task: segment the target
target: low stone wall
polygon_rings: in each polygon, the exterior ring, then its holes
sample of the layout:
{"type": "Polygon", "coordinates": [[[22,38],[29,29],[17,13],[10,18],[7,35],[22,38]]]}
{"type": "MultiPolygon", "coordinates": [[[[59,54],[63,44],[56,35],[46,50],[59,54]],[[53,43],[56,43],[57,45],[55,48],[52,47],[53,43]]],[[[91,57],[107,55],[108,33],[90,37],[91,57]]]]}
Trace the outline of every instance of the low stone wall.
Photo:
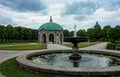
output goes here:
{"type": "MultiPolygon", "coordinates": [[[[33,61],[28,60],[30,57],[39,55],[43,54],[54,53],[69,52],[73,52],[69,50],[44,50],[40,52],[28,53],[25,54],[17,57],[16,60],[21,68],[26,70],[29,71],[37,73],[44,73],[49,74],[54,76],[51,77],[105,77],[103,76],[108,77],[120,77],[120,66],[113,66],[105,68],[94,68],[90,69],[84,68],[66,68],[60,67],[49,65],[45,65],[37,63],[31,62],[33,61]]],[[[120,57],[120,52],[105,51],[91,50],[82,50],[79,52],[95,53],[109,55],[117,56],[120,57]]]]}

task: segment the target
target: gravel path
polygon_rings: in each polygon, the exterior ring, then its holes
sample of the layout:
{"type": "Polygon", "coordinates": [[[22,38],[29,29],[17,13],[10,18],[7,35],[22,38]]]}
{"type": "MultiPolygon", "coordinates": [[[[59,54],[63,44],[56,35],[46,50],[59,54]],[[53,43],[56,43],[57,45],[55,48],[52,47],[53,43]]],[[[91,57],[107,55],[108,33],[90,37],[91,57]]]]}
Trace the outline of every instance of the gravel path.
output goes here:
{"type": "MultiPolygon", "coordinates": [[[[0,50],[0,63],[1,63],[6,60],[13,57],[23,54],[28,52],[41,51],[39,50],[24,51],[16,51],[4,50],[0,50]]],[[[79,49],[83,49],[90,50],[88,49],[93,50],[107,50],[105,48],[107,43],[105,42],[101,43],[100,43],[96,45],[90,46],[83,48],[81,48],[79,49]]],[[[64,46],[56,44],[48,44],[47,47],[48,50],[52,50],[63,49],[71,49],[71,48],[64,46]]],[[[0,72],[0,77],[6,77],[4,76],[3,76],[0,72]]],[[[111,49],[110,51],[112,51],[111,49]]]]}

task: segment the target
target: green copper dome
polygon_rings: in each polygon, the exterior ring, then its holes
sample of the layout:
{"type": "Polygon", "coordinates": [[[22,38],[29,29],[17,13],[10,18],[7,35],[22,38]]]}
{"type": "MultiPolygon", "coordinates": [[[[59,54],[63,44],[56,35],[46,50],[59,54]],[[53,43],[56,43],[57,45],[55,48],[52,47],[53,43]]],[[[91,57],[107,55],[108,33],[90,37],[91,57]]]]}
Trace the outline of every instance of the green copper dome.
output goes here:
{"type": "Polygon", "coordinates": [[[52,21],[52,17],[50,17],[50,22],[44,24],[40,26],[38,30],[40,31],[41,30],[63,30],[62,26],[58,25],[60,24],[54,23],[52,21]]]}

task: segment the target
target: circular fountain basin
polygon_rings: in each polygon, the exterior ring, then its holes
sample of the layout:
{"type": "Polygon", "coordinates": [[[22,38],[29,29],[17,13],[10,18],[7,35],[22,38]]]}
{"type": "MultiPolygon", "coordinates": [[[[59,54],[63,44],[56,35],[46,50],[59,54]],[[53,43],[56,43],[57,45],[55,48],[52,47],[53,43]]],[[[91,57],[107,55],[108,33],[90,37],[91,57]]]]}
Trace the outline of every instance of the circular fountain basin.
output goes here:
{"type": "MultiPolygon", "coordinates": [[[[77,62],[73,62],[68,59],[67,60],[67,56],[69,56],[72,51],[70,50],[43,50],[43,51],[31,53],[27,53],[23,55],[17,57],[17,59],[16,59],[20,67],[26,70],[31,71],[37,73],[45,73],[53,75],[53,77],[62,77],[60,76],[67,77],[95,77],[93,76],[97,77],[101,77],[105,76],[112,77],[118,77],[120,72],[120,68],[119,63],[116,65],[114,64],[109,66],[109,62],[113,62],[111,61],[114,59],[107,57],[110,56],[118,58],[115,60],[119,59],[120,55],[120,53],[118,52],[103,51],[89,50],[82,50],[78,52],[83,53],[82,55],[82,59],[76,63],[77,62]],[[45,56],[43,57],[47,56],[47,59],[52,59],[50,57],[53,55],[55,55],[53,56],[57,58],[54,58],[54,59],[59,62],[55,64],[57,65],[50,63],[52,64],[47,63],[47,61],[45,62],[44,62],[39,59],[43,59],[44,58],[39,58],[38,61],[40,60],[40,62],[36,62],[37,58],[35,57],[40,56],[38,57],[45,56]],[[89,63],[88,64],[87,66],[83,66],[85,65],[84,62],[90,62],[91,62],[89,66],[89,63]],[[65,64],[66,61],[69,64],[65,64]],[[94,59],[93,62],[92,64],[92,59],[94,59]],[[35,60],[30,60],[33,58],[35,60]],[[108,64],[104,64],[107,62],[108,62],[108,64]],[[97,54],[97,55],[93,55],[93,54],[97,54]],[[101,55],[98,55],[99,53],[101,55]],[[63,63],[63,65],[60,64],[63,63]],[[106,55],[108,56],[103,56],[106,55]],[[59,59],[60,61],[57,60],[59,59]],[[94,63],[95,61],[96,63],[94,63]],[[98,63],[99,61],[100,63],[98,63]],[[97,62],[98,64],[96,64],[97,62]],[[51,56],[48,56],[49,55],[51,56]],[[61,55],[63,56],[60,56],[61,55]],[[82,63],[84,64],[81,64],[82,63]],[[91,66],[93,67],[90,67],[91,66]]],[[[49,61],[51,60],[47,60],[49,61]]]]}
{"type": "Polygon", "coordinates": [[[56,66],[60,67],[69,68],[77,67],[78,68],[100,68],[112,66],[116,66],[120,65],[120,58],[116,57],[107,56],[100,54],[102,55],[94,54],[82,53],[78,53],[81,54],[82,58],[79,60],[69,60],[69,55],[71,55],[71,53],[56,53],[54,54],[48,54],[35,56],[31,58],[33,62],[43,64],[56,66]],[[77,66],[74,65],[77,64],[77,66]]]}

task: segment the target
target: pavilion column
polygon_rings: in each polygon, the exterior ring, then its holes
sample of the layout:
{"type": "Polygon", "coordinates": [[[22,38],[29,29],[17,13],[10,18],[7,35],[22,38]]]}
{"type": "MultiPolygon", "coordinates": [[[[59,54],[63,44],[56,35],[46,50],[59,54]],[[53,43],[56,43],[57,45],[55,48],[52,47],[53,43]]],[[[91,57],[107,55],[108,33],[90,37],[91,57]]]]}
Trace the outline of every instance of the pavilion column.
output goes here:
{"type": "Polygon", "coordinates": [[[58,43],[57,42],[56,34],[54,33],[53,32],[54,38],[54,44],[58,43]]]}
{"type": "Polygon", "coordinates": [[[49,35],[50,34],[46,33],[46,43],[49,43],[49,35]]]}
{"type": "Polygon", "coordinates": [[[40,39],[40,43],[43,44],[43,38],[41,33],[39,39],[40,39]]]}

